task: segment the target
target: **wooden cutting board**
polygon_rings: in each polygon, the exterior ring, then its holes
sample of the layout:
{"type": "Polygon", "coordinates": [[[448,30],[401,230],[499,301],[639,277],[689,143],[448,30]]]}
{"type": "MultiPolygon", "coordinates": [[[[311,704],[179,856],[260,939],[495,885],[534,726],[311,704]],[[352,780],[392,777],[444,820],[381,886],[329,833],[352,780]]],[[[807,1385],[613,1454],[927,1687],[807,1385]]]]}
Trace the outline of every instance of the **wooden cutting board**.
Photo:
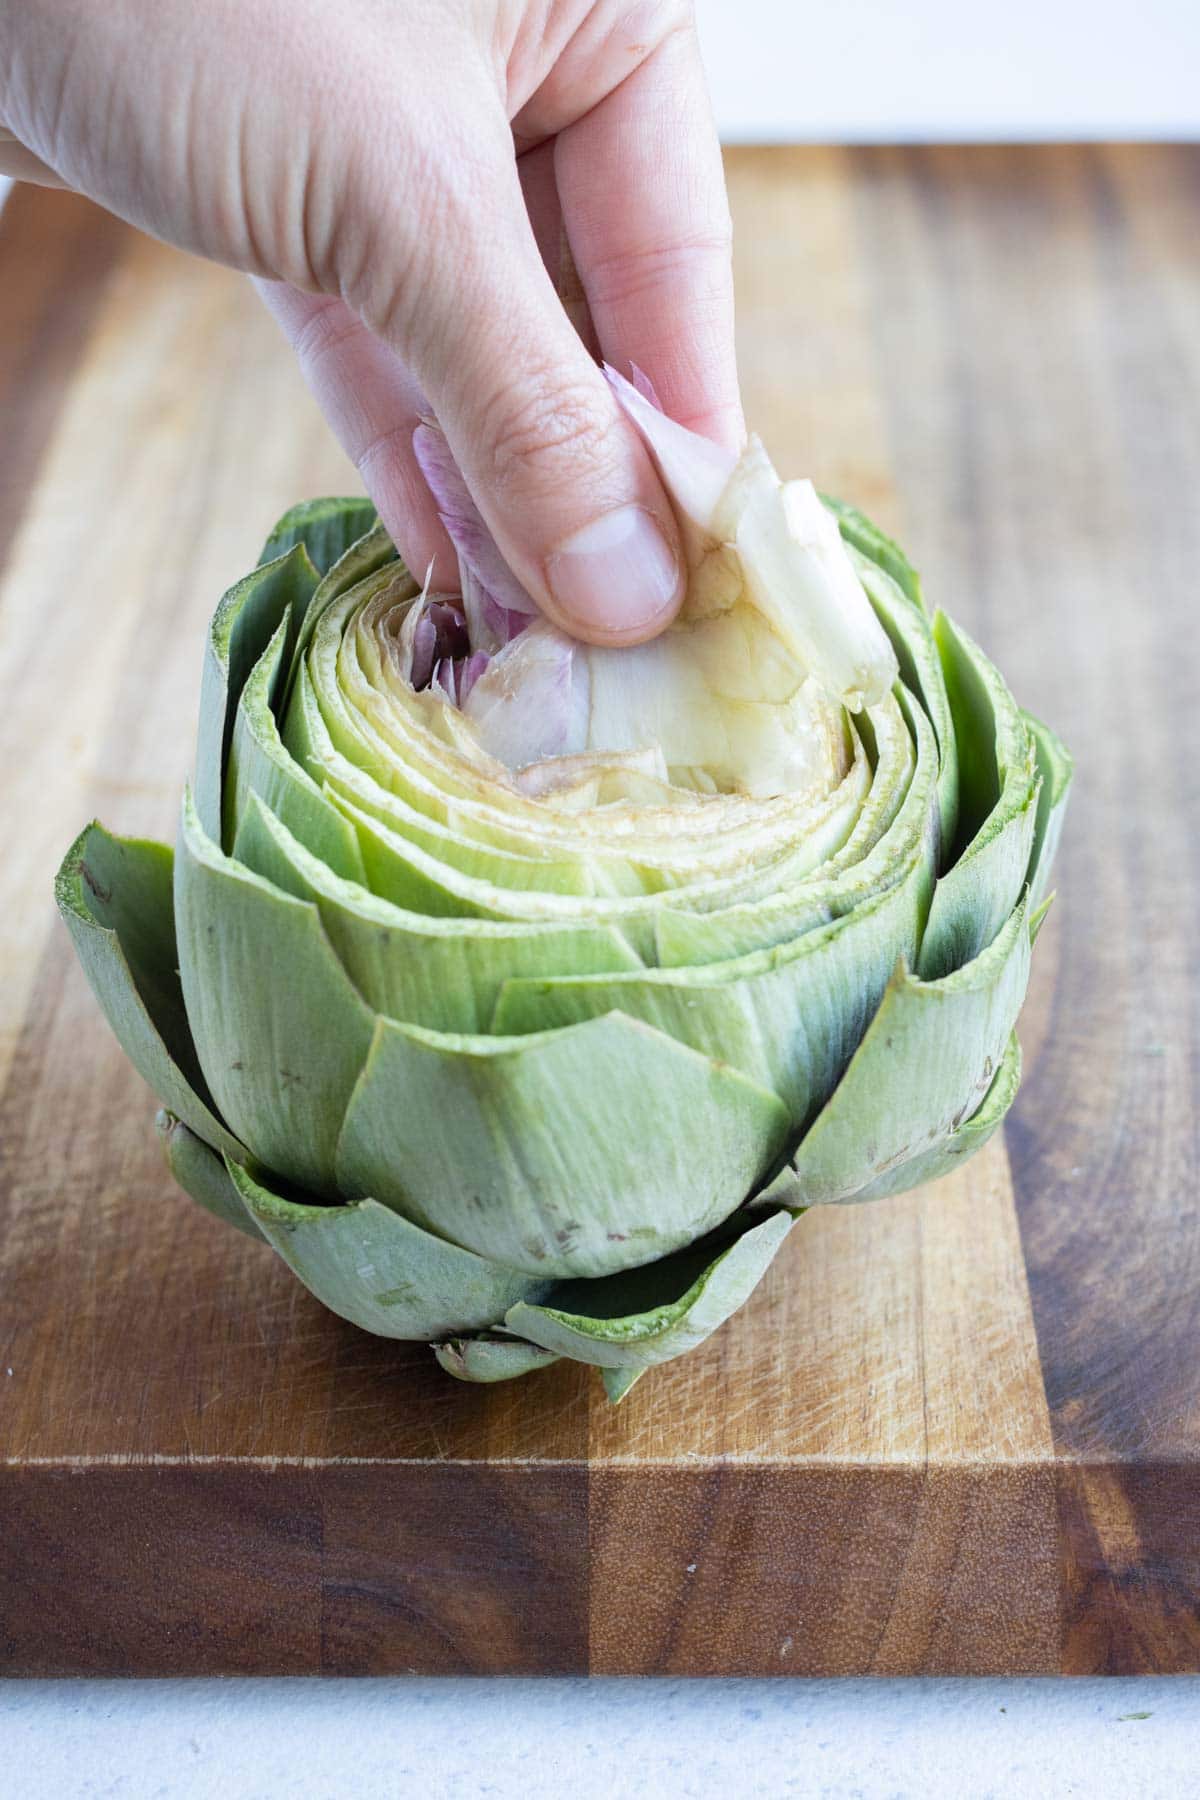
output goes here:
{"type": "Polygon", "coordinates": [[[353,483],[269,322],[239,279],[159,247],[72,198],[17,190],[0,224],[0,642],[3,850],[0,860],[0,1664],[12,1674],[560,1672],[722,1674],[988,1673],[1200,1669],[1200,1215],[1196,1163],[1200,632],[1200,151],[1073,149],[747,152],[731,155],[746,410],[787,472],[808,472],[898,533],[944,601],[1075,749],[1080,776],[1023,1026],[1027,1077],[1005,1138],[936,1190],[807,1216],[751,1304],[699,1352],[647,1378],[615,1412],[588,1371],[566,1365],[510,1387],[471,1390],[443,1378],[425,1349],[375,1341],[322,1311],[275,1259],[178,1197],[161,1167],[148,1094],[112,1042],[52,911],[51,875],[82,819],[169,837],[192,746],[203,631],[211,606],[288,502],[353,483]]]}

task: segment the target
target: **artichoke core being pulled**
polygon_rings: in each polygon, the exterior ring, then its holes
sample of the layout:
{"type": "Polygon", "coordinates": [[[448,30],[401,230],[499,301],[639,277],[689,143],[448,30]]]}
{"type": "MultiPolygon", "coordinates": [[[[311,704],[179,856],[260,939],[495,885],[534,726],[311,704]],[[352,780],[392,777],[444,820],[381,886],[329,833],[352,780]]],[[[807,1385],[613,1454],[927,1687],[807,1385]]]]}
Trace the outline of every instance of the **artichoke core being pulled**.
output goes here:
{"type": "Polygon", "coordinates": [[[897,675],[895,654],[868,601],[837,527],[808,482],[781,483],[756,439],[738,458],[676,425],[661,414],[643,377],[640,389],[609,370],[609,380],[652,452],[678,515],[690,570],[681,616],[659,639],[639,647],[611,649],[580,644],[537,615],[533,601],[504,564],[435,424],[417,430],[417,453],[459,557],[461,596],[399,593],[370,616],[390,673],[422,695],[420,722],[486,775],[557,805],[682,805],[701,797],[734,795],[798,806],[826,801],[849,776],[860,743],[846,716],[885,699],[897,675]]]}

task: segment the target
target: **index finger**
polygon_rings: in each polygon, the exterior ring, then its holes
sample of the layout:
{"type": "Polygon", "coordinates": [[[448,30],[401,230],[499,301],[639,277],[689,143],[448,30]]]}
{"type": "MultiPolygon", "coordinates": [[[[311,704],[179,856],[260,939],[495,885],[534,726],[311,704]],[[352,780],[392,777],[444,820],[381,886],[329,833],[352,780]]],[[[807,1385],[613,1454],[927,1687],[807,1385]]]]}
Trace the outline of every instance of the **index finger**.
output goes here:
{"type": "Polygon", "coordinates": [[[558,133],[554,162],[565,224],[603,354],[619,367],[633,361],[649,375],[667,412],[682,424],[736,450],[742,446],[744,432],[735,364],[731,229],[720,149],[694,30],[674,31],[593,109],[558,133]]]}

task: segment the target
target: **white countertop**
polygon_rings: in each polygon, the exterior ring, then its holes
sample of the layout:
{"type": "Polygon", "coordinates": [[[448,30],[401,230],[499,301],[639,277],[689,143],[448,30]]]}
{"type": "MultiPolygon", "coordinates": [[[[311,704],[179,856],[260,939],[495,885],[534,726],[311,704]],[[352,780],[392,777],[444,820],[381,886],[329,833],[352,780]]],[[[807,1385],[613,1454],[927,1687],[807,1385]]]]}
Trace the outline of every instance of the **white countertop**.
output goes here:
{"type": "Polygon", "coordinates": [[[1197,1792],[1200,1677],[1114,1680],[968,1681],[298,1680],[26,1682],[0,1683],[0,1793],[28,1800],[373,1800],[616,1800],[635,1795],[661,1800],[783,1800],[1057,1800],[1076,1795],[1092,1800],[1171,1800],[1197,1792]]]}

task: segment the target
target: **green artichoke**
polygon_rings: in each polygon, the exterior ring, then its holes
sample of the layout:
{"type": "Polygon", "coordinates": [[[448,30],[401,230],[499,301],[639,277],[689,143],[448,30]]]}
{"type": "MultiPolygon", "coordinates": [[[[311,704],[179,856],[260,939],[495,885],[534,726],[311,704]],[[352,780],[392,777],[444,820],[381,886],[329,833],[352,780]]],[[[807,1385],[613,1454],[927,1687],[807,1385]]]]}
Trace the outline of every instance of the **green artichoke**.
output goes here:
{"type": "Polygon", "coordinates": [[[1070,759],[1052,732],[1019,708],[985,655],[943,613],[927,614],[916,575],[899,549],[856,511],[777,478],[754,443],[732,472],[623,388],[679,507],[694,577],[681,624],[640,650],[586,650],[543,624],[499,558],[434,428],[422,426],[421,459],[460,553],[461,596],[421,592],[365,501],[325,499],[294,508],[272,531],[258,566],[223,597],[209,631],[194,789],[185,796],[177,850],[87,826],[62,862],[56,897],[87,975],[124,1050],[162,1101],[159,1124],[172,1174],[207,1209],[272,1246],[320,1301],[369,1332],[430,1342],[443,1369],[468,1380],[501,1380],[563,1357],[600,1366],[610,1396],[706,1337],[748,1297],[796,1220],[811,1204],[879,1198],[942,1175],[989,1138],[1013,1101],[1021,1065],[1015,1030],[1070,779],[1070,759]]]}

